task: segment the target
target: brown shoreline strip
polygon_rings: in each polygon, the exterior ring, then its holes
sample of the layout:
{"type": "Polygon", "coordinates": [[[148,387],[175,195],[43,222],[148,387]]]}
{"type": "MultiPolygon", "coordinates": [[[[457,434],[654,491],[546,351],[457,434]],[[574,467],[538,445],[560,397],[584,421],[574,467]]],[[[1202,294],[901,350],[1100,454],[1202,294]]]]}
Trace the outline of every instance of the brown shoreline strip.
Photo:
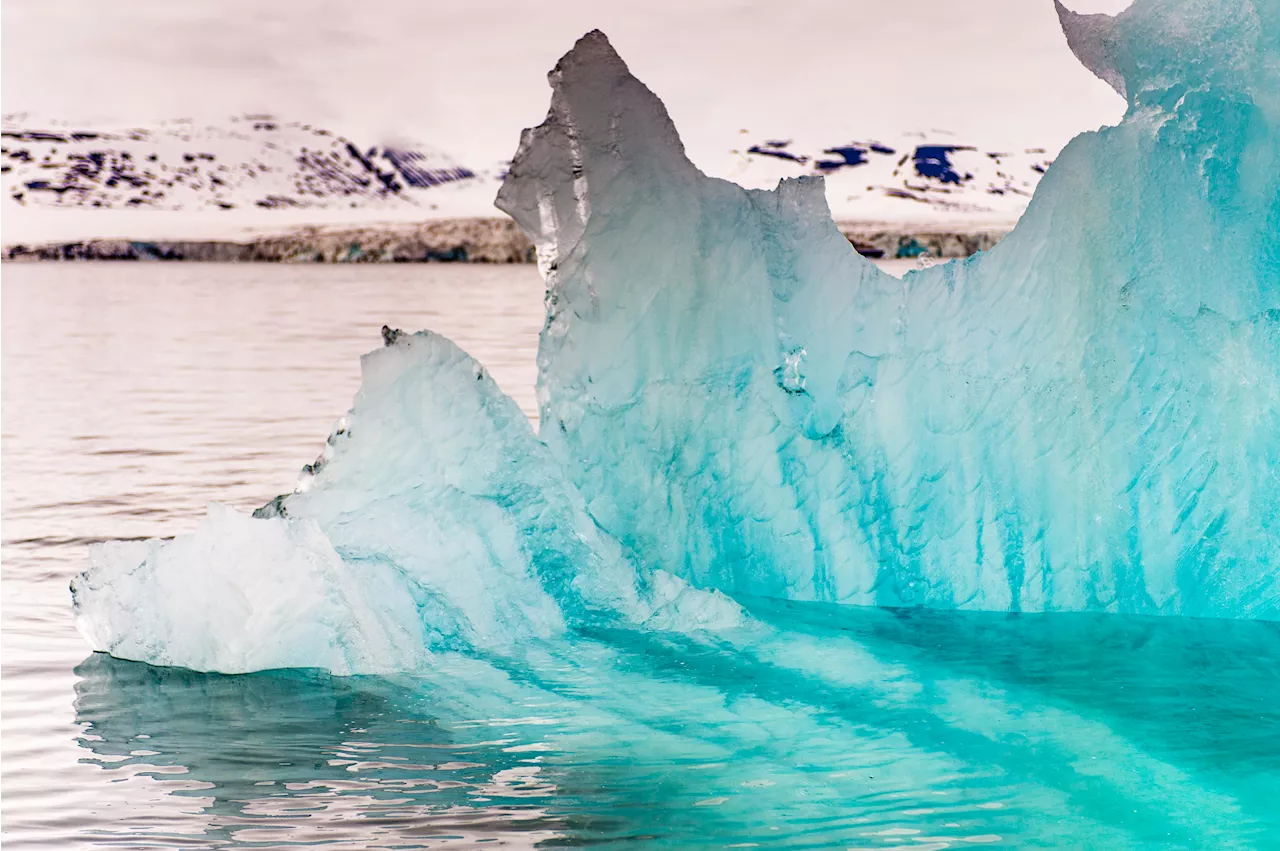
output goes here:
{"type": "MultiPolygon", "coordinates": [[[[448,262],[499,263],[535,263],[535,248],[510,219],[493,218],[435,220],[414,224],[359,227],[304,227],[288,233],[261,236],[244,241],[216,240],[93,240],[5,246],[1,255],[5,261],[153,261],[319,263],[448,262]]],[[[967,230],[839,223],[841,231],[860,254],[873,258],[916,258],[924,254],[939,258],[965,257],[993,247],[1008,231],[998,228],[967,230]]]]}

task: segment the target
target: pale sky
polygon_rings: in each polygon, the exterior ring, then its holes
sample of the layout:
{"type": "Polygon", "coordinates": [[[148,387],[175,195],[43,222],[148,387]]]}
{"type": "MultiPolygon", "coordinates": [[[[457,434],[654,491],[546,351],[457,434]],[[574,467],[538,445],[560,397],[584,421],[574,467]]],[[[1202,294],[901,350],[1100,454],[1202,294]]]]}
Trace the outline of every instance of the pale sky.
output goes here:
{"type": "MultiPolygon", "coordinates": [[[[633,72],[665,100],[695,162],[720,160],[740,128],[756,137],[795,136],[839,141],[911,130],[947,129],[988,143],[1061,145],[1077,132],[1119,120],[1124,102],[1076,63],[1059,29],[1051,0],[917,0],[911,3],[863,0],[647,0],[616,3],[599,0],[398,2],[388,0],[2,0],[2,110],[56,118],[146,123],[168,118],[220,119],[243,112],[272,112],[286,119],[315,122],[373,143],[408,138],[434,145],[480,168],[512,155],[521,128],[540,122],[550,97],[544,75],[581,34],[595,27],[604,30],[633,72]]],[[[1075,0],[1077,12],[1119,11],[1127,0],[1075,0]]]]}

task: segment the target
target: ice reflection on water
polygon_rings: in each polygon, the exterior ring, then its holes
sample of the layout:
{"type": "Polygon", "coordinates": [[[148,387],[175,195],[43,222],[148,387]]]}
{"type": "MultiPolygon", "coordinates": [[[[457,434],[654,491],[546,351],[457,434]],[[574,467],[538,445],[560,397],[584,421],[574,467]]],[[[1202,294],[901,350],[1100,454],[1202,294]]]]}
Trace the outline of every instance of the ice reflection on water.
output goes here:
{"type": "Polygon", "coordinates": [[[529,411],[542,294],[532,269],[466,267],[326,268],[105,264],[5,268],[3,291],[3,828],[6,847],[278,846],[323,843],[342,848],[560,845],[917,848],[1072,846],[1262,848],[1280,846],[1280,628],[1272,624],[1070,616],[1018,616],[855,610],[754,601],[757,629],[704,641],[615,630],[522,649],[520,660],[445,658],[423,679],[336,679],[303,671],[225,678],[89,656],[71,629],[66,586],[90,538],[169,534],[191,528],[209,498],[251,508],[287,487],[356,390],[358,354],[376,345],[381,324],[441,330],[472,350],[529,411]]]}
{"type": "Polygon", "coordinates": [[[518,725],[441,727],[422,698],[404,686],[383,681],[334,678],[312,672],[277,672],[231,677],[155,668],[95,654],[76,667],[76,714],[83,727],[80,743],[106,772],[126,777],[151,777],[172,796],[189,798],[200,814],[188,824],[155,824],[142,812],[100,832],[105,836],[163,835],[174,828],[199,829],[202,839],[257,843],[335,842],[364,847],[471,846],[477,842],[518,833],[527,845],[556,835],[559,823],[537,805],[554,791],[512,746],[521,741],[518,725]]]}

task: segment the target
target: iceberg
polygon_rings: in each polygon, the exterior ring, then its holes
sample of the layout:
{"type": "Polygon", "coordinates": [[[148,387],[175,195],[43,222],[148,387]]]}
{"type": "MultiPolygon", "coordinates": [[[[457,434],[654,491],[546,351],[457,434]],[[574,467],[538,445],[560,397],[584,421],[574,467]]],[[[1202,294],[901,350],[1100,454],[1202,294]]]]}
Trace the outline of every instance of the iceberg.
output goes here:
{"type": "Polygon", "coordinates": [[[583,38],[550,75],[554,95],[546,122],[526,132],[497,202],[534,238],[549,290],[539,356],[542,437],[581,491],[592,516],[642,563],[661,565],[700,586],[760,596],[861,604],[1022,611],[1076,610],[1275,619],[1280,605],[1280,240],[1280,3],[1140,0],[1120,16],[1078,16],[1058,6],[1069,44],[1085,64],[1129,99],[1122,124],[1076,137],[1050,171],[1016,230],[996,248],[968,259],[892,278],[852,251],[829,217],[820,178],[785,179],[774,191],[750,191],[703,174],[689,161],[661,101],[632,75],[598,31],[583,38]]]}
{"type": "Polygon", "coordinates": [[[601,32],[586,34],[551,72],[552,100],[546,122],[525,132],[497,202],[534,239],[547,288],[547,317],[539,348],[539,435],[476,361],[439,335],[384,330],[385,347],[364,357],[361,392],[295,490],[247,517],[215,504],[197,532],[170,540],[101,544],[72,586],[78,627],[93,648],[122,658],[216,672],[316,666],[340,674],[424,670],[440,652],[497,656],[574,633],[626,630],[765,635],[732,597],[1002,611],[1081,611],[1280,620],[1280,331],[1280,0],[1139,0],[1120,16],[1080,16],[1058,6],[1068,43],[1085,64],[1129,100],[1120,125],[1081,135],[1057,158],[1016,230],[992,251],[895,279],[856,254],[830,218],[820,177],[783,180],[775,190],[750,190],[704,175],[689,161],[662,102],[631,74],[601,32]]]}

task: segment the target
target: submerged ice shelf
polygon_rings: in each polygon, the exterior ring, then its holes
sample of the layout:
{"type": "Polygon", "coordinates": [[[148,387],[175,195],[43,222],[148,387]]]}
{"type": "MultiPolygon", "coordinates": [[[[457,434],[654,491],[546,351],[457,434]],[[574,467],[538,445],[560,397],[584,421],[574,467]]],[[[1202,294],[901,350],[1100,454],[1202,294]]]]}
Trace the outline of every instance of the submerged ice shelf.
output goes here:
{"type": "Polygon", "coordinates": [[[422,669],[435,651],[492,651],[581,629],[615,625],[682,632],[761,629],[726,594],[857,604],[1019,611],[1088,611],[1269,619],[1280,612],[1280,328],[1280,0],[1141,0],[1116,18],[1059,12],[1072,50],[1130,102],[1122,124],[1076,138],[1049,171],[1017,229],[991,252],[893,279],[856,254],[830,218],[819,178],[790,179],[765,192],[706,177],[687,158],[662,102],[632,76],[601,33],[588,33],[551,72],[552,105],[545,123],[526,132],[497,202],[534,239],[549,292],[539,355],[540,436],[472,359],[438,335],[396,335],[365,359],[361,394],[297,490],[249,518],[215,506],[198,532],[169,541],[102,545],[73,585],[78,626],[96,650],[155,663],[224,671],[309,666],[343,673],[422,669]]]}

